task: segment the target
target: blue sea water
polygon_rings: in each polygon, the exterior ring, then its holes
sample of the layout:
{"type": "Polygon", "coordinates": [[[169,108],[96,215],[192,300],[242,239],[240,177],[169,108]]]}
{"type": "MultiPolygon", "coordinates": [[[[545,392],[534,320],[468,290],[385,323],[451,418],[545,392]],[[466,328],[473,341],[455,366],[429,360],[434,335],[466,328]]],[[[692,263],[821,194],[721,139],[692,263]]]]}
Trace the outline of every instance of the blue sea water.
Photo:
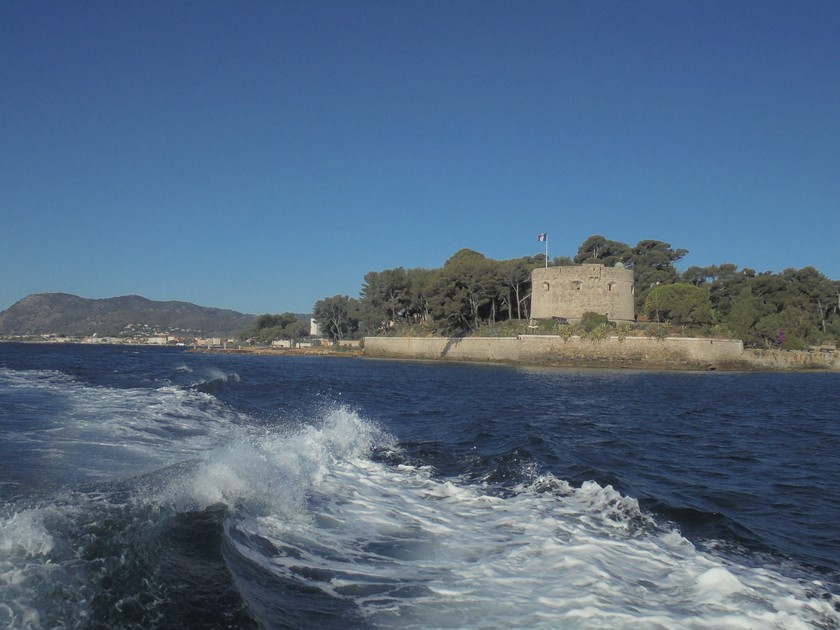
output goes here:
{"type": "Polygon", "coordinates": [[[840,374],[698,373],[548,369],[336,358],[192,354],[181,349],[0,343],[0,628],[840,628],[840,374]]]}

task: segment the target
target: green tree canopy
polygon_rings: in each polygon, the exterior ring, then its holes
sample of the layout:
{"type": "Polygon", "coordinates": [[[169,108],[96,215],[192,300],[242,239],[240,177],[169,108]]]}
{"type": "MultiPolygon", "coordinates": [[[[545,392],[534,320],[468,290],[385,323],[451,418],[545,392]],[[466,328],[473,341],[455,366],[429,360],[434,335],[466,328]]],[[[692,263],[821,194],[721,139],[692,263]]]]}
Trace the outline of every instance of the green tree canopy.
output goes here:
{"type": "Polygon", "coordinates": [[[372,271],[365,275],[360,300],[361,306],[360,315],[363,327],[368,331],[377,332],[384,331],[394,327],[399,320],[406,317],[411,305],[410,282],[407,272],[402,267],[394,269],[387,269],[380,272],[372,271]]]}
{"type": "Polygon", "coordinates": [[[359,323],[358,312],[358,302],[346,295],[336,295],[316,302],[313,311],[314,318],[319,325],[323,334],[335,342],[341,340],[356,331],[359,323]]]}
{"type": "Polygon", "coordinates": [[[632,255],[632,250],[627,244],[617,241],[609,240],[601,235],[594,235],[587,238],[581,246],[573,260],[576,264],[596,263],[608,266],[613,266],[618,262],[627,263],[631,261],[632,255]]]}
{"type": "Polygon", "coordinates": [[[280,314],[264,314],[257,317],[251,325],[238,334],[243,339],[250,340],[260,343],[270,343],[278,339],[284,339],[297,340],[308,333],[308,322],[301,320],[295,313],[288,312],[280,314]]]}
{"type": "Polygon", "coordinates": [[[636,311],[642,311],[648,294],[655,286],[660,285],[670,284],[678,281],[678,274],[674,263],[682,259],[689,252],[684,249],[673,249],[669,243],[656,240],[641,240],[632,250],[631,260],[626,266],[634,271],[636,289],[635,294],[636,311]]]}
{"type": "Polygon", "coordinates": [[[714,316],[709,293],[707,289],[686,283],[676,283],[656,286],[649,292],[645,302],[644,308],[649,317],[658,321],[669,321],[675,324],[684,325],[709,325],[713,323],[714,316]]]}
{"type": "Polygon", "coordinates": [[[481,253],[468,249],[462,249],[446,261],[440,273],[431,306],[436,319],[445,322],[452,331],[465,332],[477,328],[484,309],[497,298],[496,290],[501,283],[496,272],[496,266],[481,253]]]}
{"type": "Polygon", "coordinates": [[[407,270],[409,302],[409,307],[407,313],[408,320],[413,323],[418,322],[429,324],[432,320],[430,309],[430,301],[434,293],[434,289],[438,281],[439,270],[433,270],[422,268],[414,268],[407,270]]]}

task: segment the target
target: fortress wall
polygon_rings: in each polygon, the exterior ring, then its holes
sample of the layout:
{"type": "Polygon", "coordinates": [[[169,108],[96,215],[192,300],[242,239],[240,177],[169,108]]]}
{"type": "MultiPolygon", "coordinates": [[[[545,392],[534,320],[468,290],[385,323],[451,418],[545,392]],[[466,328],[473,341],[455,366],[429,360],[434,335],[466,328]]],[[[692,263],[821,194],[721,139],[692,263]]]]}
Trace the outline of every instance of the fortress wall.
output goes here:
{"type": "Polygon", "coordinates": [[[532,289],[531,316],[536,319],[543,319],[553,317],[564,317],[571,320],[579,320],[587,311],[606,315],[611,321],[634,321],[634,278],[632,270],[618,267],[605,267],[596,263],[577,266],[561,266],[534,269],[532,273],[532,289]]]}
{"type": "Polygon", "coordinates": [[[624,337],[612,336],[600,341],[594,341],[577,337],[565,338],[552,336],[522,336],[519,360],[536,363],[561,360],[565,363],[587,363],[632,365],[637,364],[657,366],[694,367],[705,367],[736,363],[743,360],[743,343],[739,340],[731,340],[688,338],[675,338],[655,339],[644,337],[624,337]]]}
{"type": "Polygon", "coordinates": [[[733,366],[749,367],[745,362],[742,342],[738,340],[675,338],[658,339],[630,337],[609,337],[603,340],[595,341],[572,337],[567,339],[557,336],[538,335],[530,336],[523,335],[517,338],[453,338],[369,337],[365,339],[365,356],[387,358],[492,362],[537,365],[583,365],[625,367],[671,367],[684,369],[733,366]]]}
{"type": "Polygon", "coordinates": [[[375,357],[432,360],[446,359],[460,361],[518,362],[518,341],[516,337],[498,338],[391,337],[365,337],[364,356],[375,357]]]}

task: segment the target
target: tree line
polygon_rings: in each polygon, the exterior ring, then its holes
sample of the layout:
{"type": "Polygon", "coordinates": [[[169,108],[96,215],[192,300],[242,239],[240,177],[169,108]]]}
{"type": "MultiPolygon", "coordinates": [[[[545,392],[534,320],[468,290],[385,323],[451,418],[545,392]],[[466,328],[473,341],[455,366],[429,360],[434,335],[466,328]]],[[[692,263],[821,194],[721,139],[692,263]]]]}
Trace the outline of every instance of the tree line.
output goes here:
{"type": "Polygon", "coordinates": [[[264,314],[259,316],[245,329],[239,333],[239,337],[252,343],[269,344],[276,340],[281,339],[289,340],[294,343],[309,335],[310,329],[308,317],[287,312],[280,314],[264,314]]]}
{"type": "MultiPolygon", "coordinates": [[[[689,252],[658,240],[641,240],[634,246],[593,234],[582,243],[574,257],[561,256],[549,261],[549,266],[594,263],[612,266],[619,262],[634,272],[636,313],[639,326],[663,325],[681,328],[693,334],[711,334],[741,338],[748,346],[802,348],[840,337],[840,282],[829,279],[811,266],[779,272],[758,272],[729,263],[704,267],[693,266],[680,273],[674,265],[689,252]]],[[[493,260],[472,249],[461,249],[438,268],[389,269],[367,272],[359,298],[340,294],[317,301],[313,313],[324,335],[333,340],[388,334],[440,334],[450,336],[503,333],[524,330],[530,314],[531,270],[547,265],[543,254],[507,260],[493,260]]]]}

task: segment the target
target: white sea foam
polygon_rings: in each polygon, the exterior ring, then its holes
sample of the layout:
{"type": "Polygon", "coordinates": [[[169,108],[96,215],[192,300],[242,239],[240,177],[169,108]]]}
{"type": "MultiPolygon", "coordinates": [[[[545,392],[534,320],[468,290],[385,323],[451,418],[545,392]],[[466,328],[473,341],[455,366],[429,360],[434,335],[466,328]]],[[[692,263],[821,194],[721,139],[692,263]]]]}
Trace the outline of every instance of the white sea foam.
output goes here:
{"type": "Polygon", "coordinates": [[[238,373],[234,372],[226,372],[220,369],[216,368],[210,368],[208,371],[209,376],[209,380],[215,380],[223,382],[239,382],[240,380],[238,373]]]}
{"type": "Polygon", "coordinates": [[[55,544],[54,538],[44,523],[46,511],[41,509],[25,509],[6,518],[0,518],[0,628],[41,628],[39,607],[33,600],[33,593],[37,585],[47,579],[52,571],[48,557],[55,544]]]}
{"type": "Polygon", "coordinates": [[[195,498],[240,505],[261,499],[262,510],[240,510],[228,523],[228,535],[240,554],[264,570],[339,600],[350,601],[371,625],[384,627],[799,628],[840,625],[840,616],[817,583],[803,584],[770,567],[751,567],[700,551],[675,531],[662,528],[642,513],[636,501],[591,481],[576,489],[548,475],[503,496],[465,481],[437,479],[430,470],[404,465],[397,467],[372,461],[368,454],[379,433],[354,413],[339,408],[320,425],[216,454],[196,478],[195,498]]]}
{"type": "Polygon", "coordinates": [[[364,422],[343,407],[326,411],[322,420],[293,430],[279,430],[255,432],[244,429],[230,429],[229,443],[210,452],[191,475],[174,479],[156,498],[157,502],[173,504],[180,509],[200,510],[215,504],[223,504],[231,508],[243,505],[292,518],[307,517],[305,501],[312,488],[318,486],[338,461],[366,456],[380,432],[369,423],[364,422]]]}
{"type": "Polygon", "coordinates": [[[44,525],[44,513],[40,510],[26,509],[13,514],[8,518],[0,520],[0,553],[7,557],[15,555],[34,556],[44,555],[52,550],[54,541],[44,525]]]}
{"type": "Polygon", "coordinates": [[[12,370],[4,367],[0,367],[0,383],[4,390],[12,391],[16,389],[53,389],[57,386],[63,385],[74,382],[72,378],[59,371],[51,370],[12,370]]]}
{"type": "Polygon", "coordinates": [[[209,394],[173,386],[122,389],[87,385],[61,373],[46,371],[4,371],[0,375],[7,392],[37,392],[39,397],[27,399],[28,413],[40,422],[38,429],[15,434],[13,438],[20,441],[49,468],[65,471],[69,478],[77,480],[122,478],[156,470],[209,450],[226,441],[232,426],[241,416],[225,407],[209,394]]]}

